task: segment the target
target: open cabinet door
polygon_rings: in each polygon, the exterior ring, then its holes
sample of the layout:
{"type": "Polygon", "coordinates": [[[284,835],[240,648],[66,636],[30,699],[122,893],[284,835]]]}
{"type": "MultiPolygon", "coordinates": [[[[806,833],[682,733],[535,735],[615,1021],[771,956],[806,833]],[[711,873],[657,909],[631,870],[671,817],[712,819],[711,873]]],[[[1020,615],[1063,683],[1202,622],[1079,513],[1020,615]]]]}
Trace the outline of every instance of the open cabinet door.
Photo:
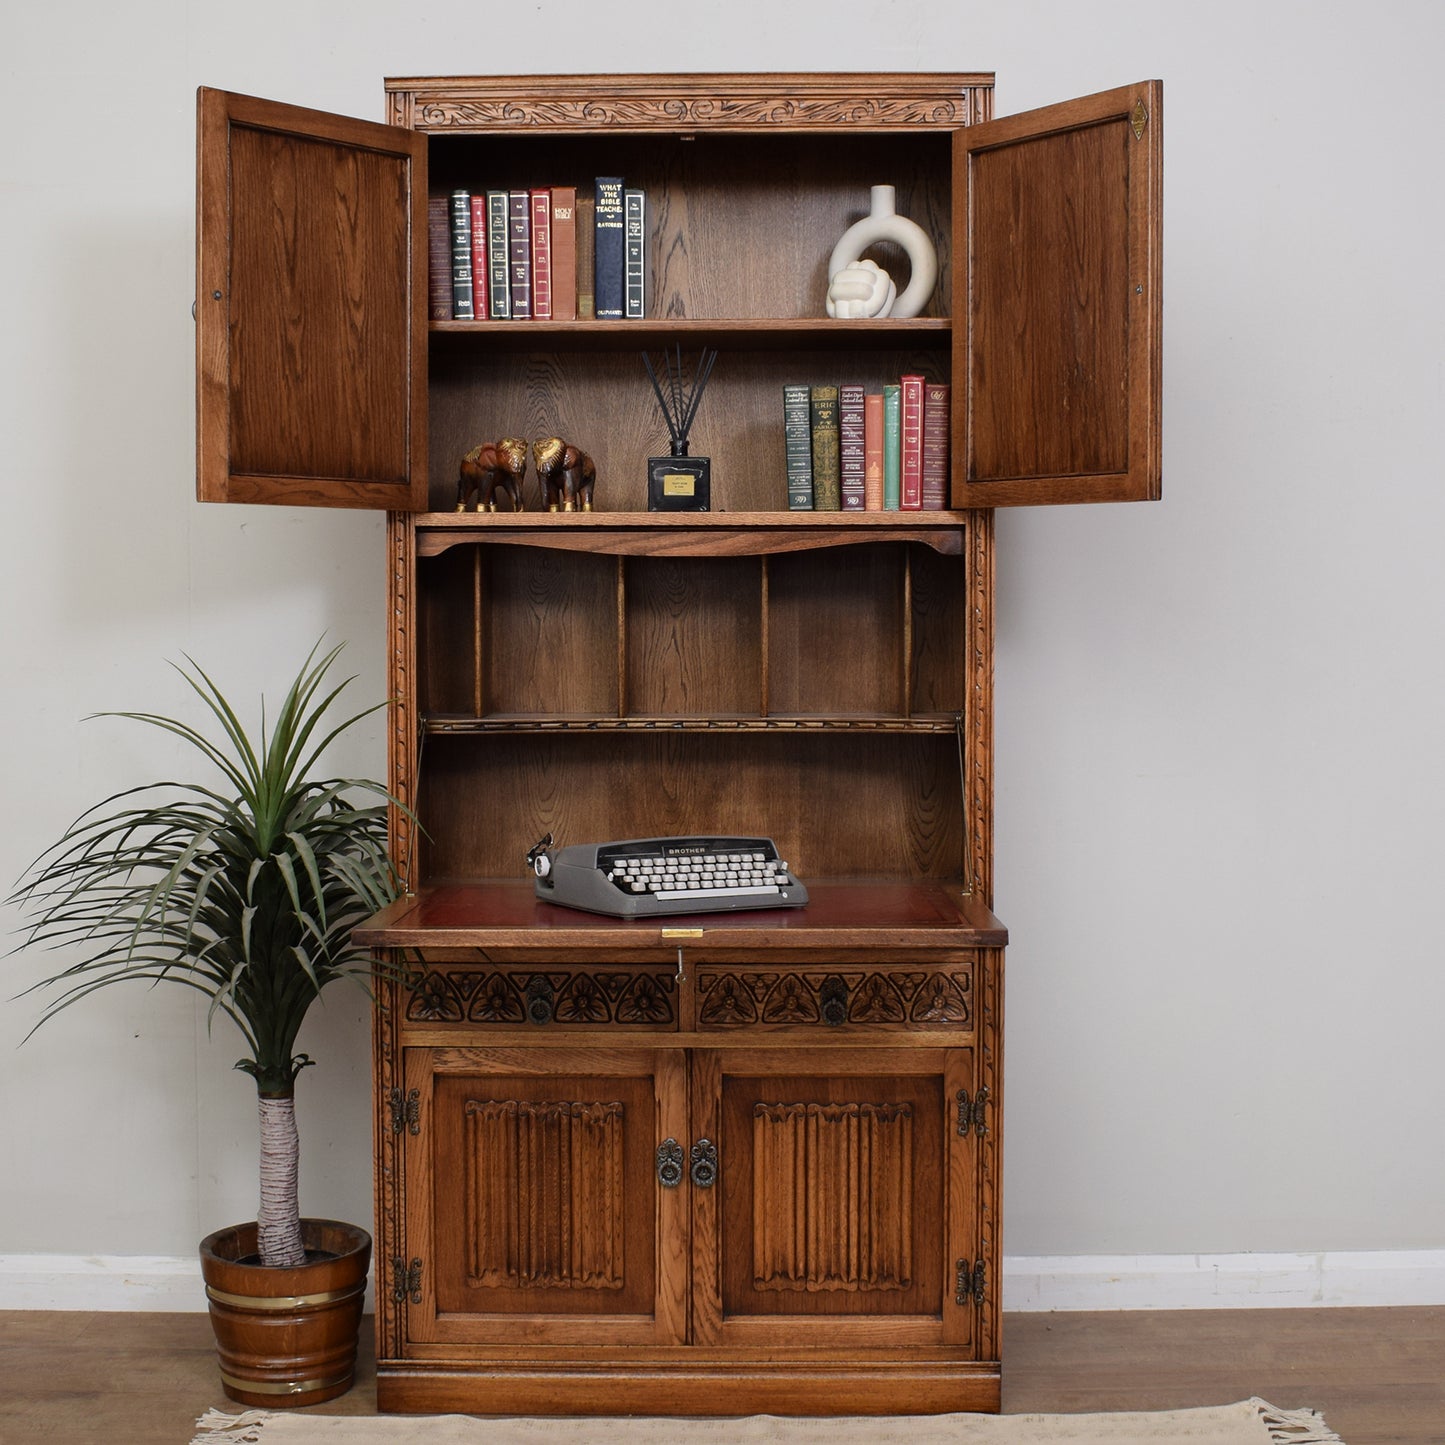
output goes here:
{"type": "Polygon", "coordinates": [[[953,506],[964,507],[1158,499],[1160,486],[1162,84],[1148,82],[963,129],[954,138],[954,433],[953,506]]]}
{"type": "Polygon", "coordinates": [[[203,88],[198,95],[197,339],[197,492],[203,500],[424,510],[426,503],[427,194],[425,137],[415,132],[203,88]]]}

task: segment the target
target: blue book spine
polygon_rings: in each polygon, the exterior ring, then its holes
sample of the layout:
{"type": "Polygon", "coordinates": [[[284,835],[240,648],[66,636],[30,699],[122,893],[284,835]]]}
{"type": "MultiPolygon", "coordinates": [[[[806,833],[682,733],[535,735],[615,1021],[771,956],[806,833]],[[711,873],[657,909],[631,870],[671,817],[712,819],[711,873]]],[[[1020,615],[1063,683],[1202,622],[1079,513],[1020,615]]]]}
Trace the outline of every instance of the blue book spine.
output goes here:
{"type": "Polygon", "coordinates": [[[784,384],[784,424],[787,500],[789,510],[812,511],[814,506],[812,460],[812,435],[810,413],[810,387],[806,384],[784,384]]]}
{"type": "Polygon", "coordinates": [[[625,222],[624,181],[620,178],[598,177],[596,181],[594,227],[595,231],[594,262],[595,312],[597,319],[624,319],[625,310],[625,222]]]}

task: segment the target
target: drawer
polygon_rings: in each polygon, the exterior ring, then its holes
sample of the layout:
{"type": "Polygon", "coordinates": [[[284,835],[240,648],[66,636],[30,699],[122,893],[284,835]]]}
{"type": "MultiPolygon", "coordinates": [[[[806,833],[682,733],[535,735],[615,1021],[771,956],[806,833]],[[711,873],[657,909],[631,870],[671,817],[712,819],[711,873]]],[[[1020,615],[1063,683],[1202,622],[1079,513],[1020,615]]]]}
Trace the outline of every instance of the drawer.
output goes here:
{"type": "Polygon", "coordinates": [[[973,953],[951,953],[945,958],[905,964],[880,964],[852,962],[735,966],[703,964],[696,968],[697,1028],[702,1031],[744,1028],[840,1028],[858,1026],[966,1030],[974,1027],[974,977],[977,961],[973,953]]]}
{"type": "Polygon", "coordinates": [[[409,1024],[461,1024],[507,1028],[677,1030],[678,1002],[675,966],[570,963],[490,966],[429,960],[419,978],[406,989],[405,1018],[409,1024]]]}

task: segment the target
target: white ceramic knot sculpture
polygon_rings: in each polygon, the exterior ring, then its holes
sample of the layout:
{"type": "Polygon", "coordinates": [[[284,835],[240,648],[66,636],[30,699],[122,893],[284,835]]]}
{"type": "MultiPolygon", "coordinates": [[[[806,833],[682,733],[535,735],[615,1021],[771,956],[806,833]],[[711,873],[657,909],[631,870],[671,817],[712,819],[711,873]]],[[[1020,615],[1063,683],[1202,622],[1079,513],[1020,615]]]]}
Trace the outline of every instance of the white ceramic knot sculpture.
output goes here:
{"type": "Polygon", "coordinates": [[[888,316],[896,301],[897,289],[889,274],[871,260],[860,260],[844,265],[831,279],[828,291],[827,310],[830,317],[850,319],[888,316]]]}
{"type": "Polygon", "coordinates": [[[870,214],[850,227],[836,243],[828,264],[829,287],[826,312],[830,317],[887,316],[903,319],[919,316],[937,281],[937,256],[931,241],[920,226],[895,212],[895,188],[889,184],[871,187],[870,214]],[[911,274],[908,286],[899,295],[891,279],[871,262],[860,263],[871,268],[888,282],[880,299],[876,282],[870,283],[864,292],[864,275],[859,275],[858,264],[863,250],[880,241],[891,241],[899,245],[909,257],[911,274]],[[874,304],[881,309],[852,309],[874,304]]]}

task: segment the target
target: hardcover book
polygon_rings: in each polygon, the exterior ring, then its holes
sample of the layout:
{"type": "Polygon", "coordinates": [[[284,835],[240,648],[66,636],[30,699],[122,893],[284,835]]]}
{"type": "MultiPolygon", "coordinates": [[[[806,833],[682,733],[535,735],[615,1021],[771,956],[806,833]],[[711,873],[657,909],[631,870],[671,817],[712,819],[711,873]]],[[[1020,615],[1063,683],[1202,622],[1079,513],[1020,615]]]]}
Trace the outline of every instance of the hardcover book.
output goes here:
{"type": "Polygon", "coordinates": [[[531,225],[530,194],[527,190],[514,190],[509,193],[509,272],[512,319],[526,319],[532,316],[531,292],[532,288],[531,225]]]}
{"type": "Polygon", "coordinates": [[[813,509],[812,443],[810,411],[810,387],[805,384],[785,384],[783,390],[787,497],[789,510],[809,511],[813,509]]]}
{"type": "Polygon", "coordinates": [[[470,319],[474,318],[471,243],[471,213],[469,192],[463,189],[452,191],[450,205],[452,299],[451,314],[454,319],[470,319]]]}
{"type": "Polygon", "coordinates": [[[920,375],[905,375],[900,378],[901,393],[900,466],[900,509],[905,510],[921,510],[923,392],[924,378],[920,375]]]}
{"type": "Polygon", "coordinates": [[[895,383],[883,387],[884,409],[883,459],[884,471],[884,510],[899,510],[901,495],[901,458],[900,449],[901,427],[901,387],[895,383]]]}
{"type": "Polygon", "coordinates": [[[488,301],[491,319],[511,319],[508,224],[509,194],[504,190],[488,190],[487,195],[488,237],[488,301]]]}
{"type": "Polygon", "coordinates": [[[535,188],[530,192],[532,285],[531,290],[532,314],[535,319],[549,320],[553,318],[551,232],[551,191],[545,188],[535,188]]]}
{"type": "Polygon", "coordinates": [[[884,507],[884,398],[882,392],[865,394],[864,420],[864,437],[865,477],[864,481],[865,511],[881,511],[884,507]]]}
{"type": "Polygon", "coordinates": [[[488,290],[486,279],[488,271],[486,200],[485,193],[476,193],[471,196],[471,242],[473,293],[473,317],[479,320],[488,319],[490,314],[487,296],[488,290]]]}
{"type": "Polygon", "coordinates": [[[429,296],[429,320],[443,321],[452,319],[452,289],[450,199],[444,195],[431,195],[428,200],[429,296]]]}
{"type": "Polygon", "coordinates": [[[576,192],[574,187],[553,187],[550,192],[551,313],[554,320],[574,321],[578,314],[578,293],[576,192]]]}
{"type": "Polygon", "coordinates": [[[575,223],[577,246],[576,256],[577,274],[577,318],[584,320],[595,319],[595,202],[592,197],[584,196],[577,199],[575,223]]]}
{"type": "Polygon", "coordinates": [[[862,384],[846,384],[839,387],[840,478],[841,509],[845,511],[860,511],[865,509],[865,394],[862,384]]]}
{"type": "Polygon", "coordinates": [[[950,388],[948,384],[928,382],[923,389],[922,459],[921,468],[921,509],[926,510],[945,510],[948,505],[949,481],[950,407],[950,388]]]}
{"type": "Polygon", "coordinates": [[[597,319],[624,319],[625,247],[624,184],[621,178],[599,177],[596,181],[594,225],[594,279],[597,319]]]}
{"type": "Polygon", "coordinates": [[[645,314],[645,281],[644,258],[645,218],[645,194],[641,189],[628,187],[624,191],[625,249],[624,259],[625,303],[625,315],[627,319],[642,319],[645,314]]]}
{"type": "Polygon", "coordinates": [[[841,511],[840,468],[839,389],[836,385],[813,385],[810,390],[814,507],[815,511],[841,511]]]}

